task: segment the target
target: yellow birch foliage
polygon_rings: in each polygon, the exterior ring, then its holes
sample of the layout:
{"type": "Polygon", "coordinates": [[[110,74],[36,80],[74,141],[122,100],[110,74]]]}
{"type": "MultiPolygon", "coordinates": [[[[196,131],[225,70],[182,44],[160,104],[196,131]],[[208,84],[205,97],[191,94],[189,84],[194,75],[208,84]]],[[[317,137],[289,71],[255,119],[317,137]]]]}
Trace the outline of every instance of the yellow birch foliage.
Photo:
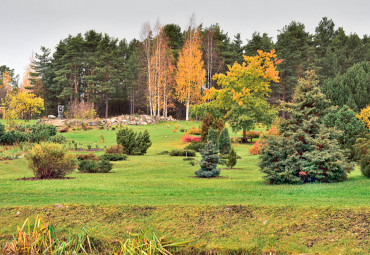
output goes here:
{"type": "Polygon", "coordinates": [[[202,59],[201,44],[199,30],[190,29],[185,43],[179,55],[177,66],[177,71],[175,79],[176,81],[176,88],[175,86],[176,96],[180,102],[185,102],[187,109],[187,120],[188,118],[188,109],[190,103],[195,103],[199,101],[201,97],[201,89],[204,84],[206,71],[204,68],[204,63],[202,59]]]}
{"type": "Polygon", "coordinates": [[[7,104],[8,109],[7,110],[7,119],[18,119],[20,118],[29,119],[31,118],[33,114],[37,114],[41,113],[42,110],[44,110],[44,101],[43,99],[32,94],[26,91],[20,91],[20,92],[14,95],[13,95],[9,93],[7,97],[8,97],[7,104]]]}

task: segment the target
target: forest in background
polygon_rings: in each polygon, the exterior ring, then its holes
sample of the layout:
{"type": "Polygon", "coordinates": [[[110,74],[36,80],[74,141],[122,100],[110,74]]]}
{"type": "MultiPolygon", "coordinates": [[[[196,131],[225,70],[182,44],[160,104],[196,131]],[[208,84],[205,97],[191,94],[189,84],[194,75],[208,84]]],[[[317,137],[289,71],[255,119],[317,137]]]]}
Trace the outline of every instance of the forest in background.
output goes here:
{"type": "Polygon", "coordinates": [[[0,66],[0,103],[4,105],[9,90],[29,91],[44,100],[45,106],[44,115],[57,113],[57,104],[69,105],[84,102],[92,104],[100,117],[104,117],[125,114],[148,114],[156,116],[166,116],[171,115],[179,119],[188,117],[189,105],[200,104],[202,94],[205,89],[219,86],[213,78],[214,74],[225,73],[235,62],[242,64],[244,60],[242,55],[251,56],[257,55],[257,50],[268,51],[276,49],[277,58],[283,60],[277,67],[280,78],[279,84],[272,82],[269,103],[276,104],[279,100],[290,101],[297,83],[307,70],[315,70],[323,92],[337,105],[347,105],[357,113],[369,104],[369,92],[368,80],[358,81],[357,77],[363,73],[369,73],[370,43],[369,36],[365,35],[361,38],[355,33],[346,33],[342,27],[337,28],[332,20],[324,17],[317,26],[314,34],[310,34],[302,23],[294,21],[280,29],[275,42],[267,33],[254,32],[244,45],[241,36],[237,33],[232,39],[217,23],[209,26],[197,25],[190,19],[189,27],[183,31],[179,25],[173,24],[162,25],[157,21],[153,26],[148,22],[143,24],[139,38],[128,41],[90,30],[85,33],[61,39],[54,50],[43,47],[34,56],[25,75],[20,81],[11,68],[6,66],[0,66]]]}

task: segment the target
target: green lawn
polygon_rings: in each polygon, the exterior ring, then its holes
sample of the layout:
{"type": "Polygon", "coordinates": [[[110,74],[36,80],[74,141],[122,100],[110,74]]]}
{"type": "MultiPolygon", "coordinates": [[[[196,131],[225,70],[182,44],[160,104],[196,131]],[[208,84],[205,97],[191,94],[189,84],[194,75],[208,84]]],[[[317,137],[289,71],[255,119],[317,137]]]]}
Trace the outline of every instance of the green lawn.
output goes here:
{"type": "MultiPolygon", "coordinates": [[[[32,173],[28,168],[24,159],[0,162],[0,223],[3,227],[0,231],[0,241],[5,240],[26,217],[41,213],[47,218],[58,222],[61,230],[77,229],[87,225],[97,232],[97,236],[107,242],[116,240],[116,236],[141,227],[149,227],[183,240],[191,239],[195,241],[193,246],[202,249],[230,249],[258,253],[275,250],[285,253],[295,253],[314,252],[348,254],[364,254],[369,243],[368,234],[370,210],[369,179],[362,177],[358,168],[349,175],[348,181],[334,184],[284,185],[270,185],[264,182],[258,168],[258,156],[251,156],[247,149],[249,145],[236,145],[236,152],[242,157],[232,171],[221,165],[221,179],[205,179],[193,178],[198,166],[192,166],[181,157],[172,157],[168,155],[156,155],[162,151],[185,147],[180,138],[184,133],[171,131],[178,122],[132,128],[139,130],[149,129],[153,144],[146,156],[129,156],[128,160],[114,163],[114,167],[111,173],[103,174],[81,174],[77,172],[70,175],[74,179],[34,181],[17,181],[18,178],[32,177],[32,173]],[[53,204],[65,204],[70,206],[65,212],[55,208],[53,204]],[[21,211],[20,216],[15,217],[16,211],[21,211]],[[203,223],[198,222],[201,217],[203,223]]],[[[93,130],[64,133],[66,137],[77,142],[95,147],[95,143],[102,147],[115,144],[115,130],[93,130]],[[104,136],[105,144],[100,144],[99,137],[104,136]]],[[[199,122],[187,122],[181,121],[178,128],[199,127],[199,122]]],[[[198,153],[197,160],[201,159],[198,153]]]]}

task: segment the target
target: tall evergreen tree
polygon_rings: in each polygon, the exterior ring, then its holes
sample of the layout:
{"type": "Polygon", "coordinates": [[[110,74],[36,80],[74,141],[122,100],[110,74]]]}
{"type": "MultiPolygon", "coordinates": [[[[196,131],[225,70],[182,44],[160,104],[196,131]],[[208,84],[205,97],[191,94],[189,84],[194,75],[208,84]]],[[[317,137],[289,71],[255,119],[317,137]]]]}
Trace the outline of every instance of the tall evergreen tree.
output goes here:
{"type": "Polygon", "coordinates": [[[352,170],[352,166],[348,163],[343,150],[341,149],[337,139],[339,135],[337,130],[328,128],[323,124],[324,117],[331,109],[330,102],[320,90],[318,86],[318,80],[313,72],[309,72],[306,79],[301,79],[298,85],[293,98],[293,103],[284,103],[285,109],[289,115],[289,119],[285,120],[279,127],[279,135],[275,136],[269,136],[267,140],[267,145],[263,147],[260,164],[261,170],[265,175],[264,178],[271,183],[288,183],[295,184],[311,182],[336,182],[345,180],[347,176],[346,172],[352,170]]]}
{"type": "Polygon", "coordinates": [[[254,32],[251,39],[249,39],[247,43],[244,47],[245,53],[248,56],[254,56],[257,54],[257,50],[261,50],[267,52],[271,51],[275,46],[273,42],[271,37],[269,37],[267,33],[263,33],[262,35],[258,32],[254,32]]]}

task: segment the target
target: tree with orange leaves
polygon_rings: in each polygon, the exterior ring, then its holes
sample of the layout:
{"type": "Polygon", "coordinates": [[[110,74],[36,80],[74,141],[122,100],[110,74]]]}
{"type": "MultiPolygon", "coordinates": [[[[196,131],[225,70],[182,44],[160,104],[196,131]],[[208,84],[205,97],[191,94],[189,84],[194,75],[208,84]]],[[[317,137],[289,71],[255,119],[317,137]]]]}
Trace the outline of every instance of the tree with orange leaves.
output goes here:
{"type": "Polygon", "coordinates": [[[236,132],[242,129],[244,141],[246,137],[246,131],[254,128],[256,123],[260,122],[266,124],[270,124],[276,115],[277,111],[268,104],[267,99],[271,91],[270,84],[272,82],[279,83],[279,77],[278,73],[275,66],[282,62],[276,58],[275,49],[270,52],[265,52],[258,50],[258,55],[251,57],[243,56],[245,61],[242,65],[235,63],[232,67],[228,66],[229,70],[226,74],[217,74],[212,78],[223,88],[219,89],[212,88],[205,91],[203,101],[211,101],[212,105],[220,108],[228,112],[225,116],[233,130],[236,132]]]}
{"type": "Polygon", "coordinates": [[[179,57],[177,65],[176,81],[176,85],[175,89],[177,98],[183,103],[185,101],[186,109],[186,120],[189,120],[189,109],[190,103],[194,103],[198,102],[201,97],[201,89],[205,82],[205,76],[206,72],[204,68],[204,63],[202,59],[201,44],[199,30],[197,29],[191,24],[187,32],[187,37],[184,46],[181,51],[179,57]]]}

